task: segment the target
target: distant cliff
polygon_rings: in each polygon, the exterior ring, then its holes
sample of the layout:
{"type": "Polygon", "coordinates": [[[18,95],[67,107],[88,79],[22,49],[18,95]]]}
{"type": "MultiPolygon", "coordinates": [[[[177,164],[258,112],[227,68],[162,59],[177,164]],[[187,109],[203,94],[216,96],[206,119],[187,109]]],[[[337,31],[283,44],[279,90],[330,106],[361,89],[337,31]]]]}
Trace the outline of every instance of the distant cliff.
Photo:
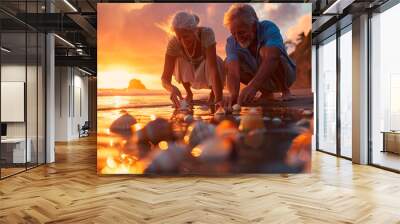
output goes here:
{"type": "Polygon", "coordinates": [[[137,79],[131,79],[129,83],[128,89],[131,90],[139,89],[140,90],[145,90],[147,89],[141,81],[137,79]]]}
{"type": "Polygon", "coordinates": [[[296,64],[296,80],[292,87],[290,88],[295,89],[302,89],[311,88],[311,68],[312,70],[311,59],[312,50],[311,43],[311,31],[307,34],[301,33],[298,37],[296,43],[290,42],[284,43],[287,45],[294,45],[295,49],[289,56],[293,59],[296,64]]]}
{"type": "MultiPolygon", "coordinates": [[[[148,90],[145,86],[140,80],[136,79],[131,79],[129,82],[128,87],[119,89],[115,88],[111,88],[107,89],[98,88],[97,92],[98,96],[122,96],[143,95],[150,95],[159,94],[161,90],[148,90]]],[[[163,94],[166,91],[162,91],[163,94]]]]}

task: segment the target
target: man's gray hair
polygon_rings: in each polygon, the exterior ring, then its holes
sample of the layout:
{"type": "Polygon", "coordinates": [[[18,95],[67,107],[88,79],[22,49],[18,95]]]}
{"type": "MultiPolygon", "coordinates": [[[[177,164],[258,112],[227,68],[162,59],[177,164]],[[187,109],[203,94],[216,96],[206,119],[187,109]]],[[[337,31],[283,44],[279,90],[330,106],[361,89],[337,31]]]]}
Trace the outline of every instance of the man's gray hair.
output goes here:
{"type": "Polygon", "coordinates": [[[232,22],[232,21],[236,19],[240,19],[240,20],[248,25],[252,25],[256,22],[258,22],[258,18],[256,13],[253,7],[248,4],[238,3],[237,4],[233,4],[224,15],[224,26],[228,28],[232,22]]]}

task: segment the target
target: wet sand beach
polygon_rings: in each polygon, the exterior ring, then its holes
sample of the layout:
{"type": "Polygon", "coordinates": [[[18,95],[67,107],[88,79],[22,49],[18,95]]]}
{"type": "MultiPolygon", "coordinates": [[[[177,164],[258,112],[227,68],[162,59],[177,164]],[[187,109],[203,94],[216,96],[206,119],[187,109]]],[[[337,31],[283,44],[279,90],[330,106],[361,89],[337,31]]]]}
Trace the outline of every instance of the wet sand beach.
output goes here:
{"type": "Polygon", "coordinates": [[[264,100],[242,107],[241,111],[233,114],[215,115],[213,109],[206,106],[206,95],[202,94],[196,95],[193,107],[188,111],[173,110],[167,95],[109,96],[99,96],[98,127],[98,174],[143,174],[224,175],[236,173],[292,173],[307,172],[311,156],[311,130],[313,102],[312,95],[304,91],[298,91],[294,100],[287,102],[264,100]],[[210,125],[200,133],[200,137],[210,129],[214,136],[201,139],[198,145],[189,145],[191,138],[196,138],[196,133],[191,133],[198,123],[210,125]],[[256,116],[261,122],[262,131],[243,130],[243,119],[251,119],[256,116]],[[121,116],[133,122],[130,127],[125,127],[127,133],[115,131],[111,126],[121,116]],[[140,141],[140,135],[144,130],[149,132],[150,128],[153,135],[161,135],[160,141],[140,141]],[[165,128],[171,126],[172,133],[167,133],[165,128]],[[259,115],[253,114],[256,110],[259,115]]]}

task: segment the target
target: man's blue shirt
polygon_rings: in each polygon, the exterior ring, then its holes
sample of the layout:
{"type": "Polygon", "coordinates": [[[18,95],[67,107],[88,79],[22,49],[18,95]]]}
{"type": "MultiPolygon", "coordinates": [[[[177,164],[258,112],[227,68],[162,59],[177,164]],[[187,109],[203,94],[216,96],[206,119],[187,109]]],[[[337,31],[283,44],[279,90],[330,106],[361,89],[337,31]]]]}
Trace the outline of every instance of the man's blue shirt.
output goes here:
{"type": "Polygon", "coordinates": [[[238,60],[240,55],[241,60],[243,60],[249,65],[253,68],[258,68],[261,61],[259,57],[259,51],[262,46],[272,47],[276,47],[280,49],[282,55],[286,57],[290,65],[295,69],[295,65],[293,61],[289,57],[286,50],[283,40],[282,36],[278,27],[273,22],[266,20],[257,23],[257,56],[255,57],[251,54],[250,50],[246,48],[242,48],[236,41],[233,36],[227,37],[226,49],[227,61],[238,60]]]}

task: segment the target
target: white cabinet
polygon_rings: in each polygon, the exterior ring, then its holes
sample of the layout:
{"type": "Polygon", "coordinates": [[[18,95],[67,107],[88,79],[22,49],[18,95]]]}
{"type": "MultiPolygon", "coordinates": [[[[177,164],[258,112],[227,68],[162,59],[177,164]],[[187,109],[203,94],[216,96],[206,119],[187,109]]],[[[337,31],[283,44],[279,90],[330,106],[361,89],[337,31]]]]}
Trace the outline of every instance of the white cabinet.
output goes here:
{"type": "Polygon", "coordinates": [[[12,155],[12,163],[20,163],[31,162],[32,160],[32,155],[31,150],[32,146],[32,142],[30,138],[29,137],[25,143],[25,138],[6,138],[8,139],[3,139],[1,140],[2,148],[2,152],[5,146],[4,151],[8,151],[12,152],[8,155],[10,156],[9,161],[11,160],[11,153],[12,155]],[[27,147],[25,152],[25,145],[27,141],[27,147]]]}

